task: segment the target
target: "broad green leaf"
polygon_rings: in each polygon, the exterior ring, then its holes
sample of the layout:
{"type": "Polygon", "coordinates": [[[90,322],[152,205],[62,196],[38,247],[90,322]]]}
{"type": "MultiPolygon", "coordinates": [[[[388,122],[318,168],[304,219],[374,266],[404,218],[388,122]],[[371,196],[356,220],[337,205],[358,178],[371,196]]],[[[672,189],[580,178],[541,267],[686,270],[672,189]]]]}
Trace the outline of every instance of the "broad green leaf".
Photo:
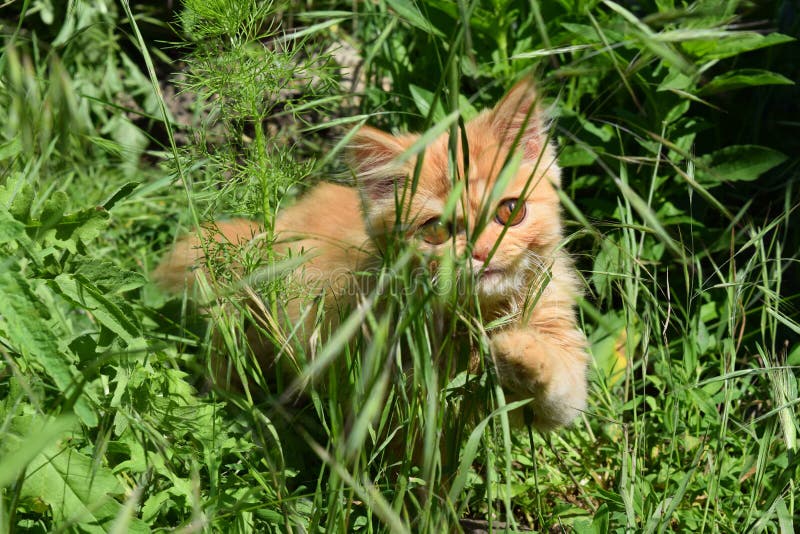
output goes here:
{"type": "Polygon", "coordinates": [[[758,49],[794,41],[792,37],[778,33],[772,33],[765,35],[753,32],[731,32],[729,37],[723,38],[707,39],[683,43],[683,48],[686,52],[704,60],[721,59],[758,49]]]}
{"type": "Polygon", "coordinates": [[[46,230],[44,237],[46,242],[55,244],[68,250],[73,253],[77,253],[77,241],[87,243],[97,238],[106,227],[109,216],[108,212],[101,207],[82,210],[66,215],[52,228],[46,230]]]}
{"type": "Polygon", "coordinates": [[[659,85],[657,90],[660,91],[677,90],[682,91],[689,90],[693,83],[695,83],[694,77],[689,76],[677,70],[670,70],[659,85]]]}
{"type": "Polygon", "coordinates": [[[27,223],[30,218],[30,210],[34,200],[34,195],[33,188],[25,181],[20,178],[8,178],[5,186],[0,186],[0,205],[4,205],[13,217],[23,223],[27,223]]]}
{"type": "Polygon", "coordinates": [[[581,114],[577,114],[576,118],[584,129],[604,142],[610,141],[614,135],[613,129],[610,125],[606,124],[598,126],[581,114]]]}
{"type": "Polygon", "coordinates": [[[0,161],[12,158],[17,155],[21,152],[21,143],[19,138],[15,137],[15,138],[0,144],[0,161]]]}
{"type": "Polygon", "coordinates": [[[36,418],[28,419],[32,421],[26,428],[27,434],[23,437],[12,436],[7,432],[1,432],[0,450],[3,454],[0,464],[0,488],[8,486],[22,473],[31,461],[44,449],[52,444],[69,430],[74,427],[76,422],[72,416],[63,416],[56,419],[43,422],[36,418]]]}
{"type": "MultiPolygon", "coordinates": [[[[584,24],[580,24],[569,22],[562,22],[561,26],[571,33],[577,38],[572,42],[579,41],[602,45],[601,39],[596,30],[592,25],[584,24]]],[[[618,31],[608,28],[603,28],[603,32],[606,38],[611,42],[623,42],[627,39],[624,34],[618,31]]]]}
{"type": "Polygon", "coordinates": [[[96,359],[98,355],[97,350],[98,342],[97,337],[93,334],[85,333],[71,340],[68,346],[72,353],[76,355],[78,359],[81,363],[90,362],[96,359]]]}
{"type": "MultiPolygon", "coordinates": [[[[674,122],[686,114],[690,107],[690,103],[689,100],[682,100],[669,111],[666,116],[664,120],[664,124],[669,124],[674,122]]],[[[676,139],[676,145],[680,146],[681,139],[676,139]]],[[[690,134],[682,139],[685,139],[689,137],[693,140],[693,134],[690,134]]]]}
{"type": "Polygon", "coordinates": [[[800,366],[800,344],[795,346],[793,350],[790,353],[787,358],[787,365],[792,366],[800,366]]]}
{"type": "MultiPolygon", "coordinates": [[[[434,99],[434,93],[415,85],[411,84],[409,90],[414,101],[422,116],[426,116],[430,113],[431,105],[434,99]]],[[[441,120],[445,115],[441,100],[437,100],[433,115],[434,122],[441,120]]]]}
{"type": "Polygon", "coordinates": [[[700,94],[713,94],[752,86],[775,85],[794,85],[793,81],[779,74],[770,71],[759,69],[742,69],[727,72],[718,76],[713,79],[700,90],[700,94]]]}
{"type": "Polygon", "coordinates": [[[17,240],[25,234],[25,226],[14,218],[5,208],[0,207],[0,244],[6,243],[17,240]]]}
{"type": "Polygon", "coordinates": [[[39,233],[43,232],[50,228],[54,227],[63,218],[69,202],[67,195],[62,191],[55,191],[45,202],[40,214],[38,215],[39,221],[39,233]]]}
{"type": "MultiPolygon", "coordinates": [[[[92,458],[79,453],[66,443],[49,446],[32,461],[27,470],[27,475],[21,490],[21,498],[38,500],[49,505],[57,524],[64,522],[76,522],[82,531],[93,533],[106,533],[123,507],[114,497],[124,495],[124,489],[109,469],[94,462],[92,458]]],[[[141,520],[134,519],[129,522],[129,532],[149,532],[148,528],[141,520]]]]}
{"type": "Polygon", "coordinates": [[[146,283],[146,278],[140,273],[120,269],[119,266],[110,261],[93,260],[80,263],[75,272],[84,279],[89,281],[99,289],[108,294],[122,293],[128,291],[141,287],[146,283]]]}
{"type": "Polygon", "coordinates": [[[141,328],[137,323],[133,311],[127,303],[122,300],[106,295],[87,279],[79,274],[70,274],[64,273],[55,277],[51,285],[55,291],[82,308],[90,312],[94,318],[129,344],[139,344],[141,332],[141,328]]]}
{"type": "Polygon", "coordinates": [[[762,174],[786,161],[787,156],[782,153],[770,148],[754,145],[734,145],[719,150],[700,158],[696,174],[699,183],[717,183],[727,181],[751,181],[756,179],[762,174]]]}
{"type": "Polygon", "coordinates": [[[789,512],[789,511],[782,496],[778,496],[775,502],[775,508],[779,526],[780,526],[780,533],[793,534],[796,525],[792,523],[796,520],[796,516],[789,512]]]}
{"type": "MultiPolygon", "coordinates": [[[[630,328],[625,325],[623,321],[618,330],[611,332],[599,329],[600,334],[594,334],[590,350],[598,372],[609,385],[615,385],[625,376],[625,372],[629,364],[626,354],[626,349],[630,328]]],[[[638,337],[638,333],[634,331],[633,335],[638,337]]]]}
{"type": "MultiPolygon", "coordinates": [[[[46,311],[26,279],[21,274],[13,263],[6,261],[0,268],[0,329],[11,344],[11,350],[19,353],[29,361],[38,364],[53,380],[60,391],[69,397],[75,393],[74,389],[80,381],[75,370],[70,364],[71,357],[60,348],[56,335],[50,326],[46,311]]],[[[87,426],[97,426],[97,417],[83,396],[79,396],[74,407],[75,412],[87,426]]]]}
{"type": "Polygon", "coordinates": [[[597,159],[597,153],[592,151],[587,150],[578,145],[567,145],[559,153],[558,160],[561,168],[584,166],[592,164],[597,159]]]}
{"type": "Polygon", "coordinates": [[[142,507],[142,516],[145,521],[149,522],[153,522],[157,520],[158,516],[171,508],[175,506],[176,502],[183,504],[184,496],[178,494],[172,487],[168,489],[151,495],[146,499],[142,507]]]}

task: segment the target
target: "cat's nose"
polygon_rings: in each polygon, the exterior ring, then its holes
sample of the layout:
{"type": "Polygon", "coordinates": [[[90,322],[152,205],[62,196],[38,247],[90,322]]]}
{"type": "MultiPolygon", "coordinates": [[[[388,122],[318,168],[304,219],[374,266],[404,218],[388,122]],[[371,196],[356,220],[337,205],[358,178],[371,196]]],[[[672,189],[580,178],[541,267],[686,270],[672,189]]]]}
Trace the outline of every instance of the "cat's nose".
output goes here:
{"type": "Polygon", "coordinates": [[[472,255],[473,259],[477,260],[481,262],[485,262],[488,256],[488,250],[481,248],[477,248],[473,250],[472,255]]]}

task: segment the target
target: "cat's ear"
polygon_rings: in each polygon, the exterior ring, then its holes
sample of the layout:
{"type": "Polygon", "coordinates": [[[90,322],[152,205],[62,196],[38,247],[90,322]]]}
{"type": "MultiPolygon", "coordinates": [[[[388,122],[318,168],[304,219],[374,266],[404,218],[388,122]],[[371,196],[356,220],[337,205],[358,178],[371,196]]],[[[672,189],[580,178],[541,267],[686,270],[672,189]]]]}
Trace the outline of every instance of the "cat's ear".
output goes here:
{"type": "Polygon", "coordinates": [[[362,126],[354,136],[349,146],[348,153],[349,162],[357,177],[358,186],[368,200],[376,201],[394,197],[394,190],[398,181],[402,178],[403,172],[397,158],[407,149],[407,144],[403,139],[369,126],[362,126]]]}
{"type": "Polygon", "coordinates": [[[491,124],[494,131],[504,144],[510,146],[516,141],[516,148],[522,152],[525,160],[536,160],[542,154],[547,142],[546,122],[541,101],[532,79],[527,77],[515,85],[492,110],[491,117],[491,124]]]}

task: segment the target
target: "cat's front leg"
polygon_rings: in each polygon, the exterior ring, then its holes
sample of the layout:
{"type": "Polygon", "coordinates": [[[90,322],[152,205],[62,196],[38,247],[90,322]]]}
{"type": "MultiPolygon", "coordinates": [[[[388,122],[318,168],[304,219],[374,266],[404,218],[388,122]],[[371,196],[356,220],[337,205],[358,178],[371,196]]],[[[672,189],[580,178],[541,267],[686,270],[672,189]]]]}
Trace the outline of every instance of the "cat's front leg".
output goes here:
{"type": "Polygon", "coordinates": [[[587,387],[587,358],[585,337],[576,327],[566,326],[551,332],[535,327],[506,329],[493,335],[490,344],[493,359],[500,382],[504,389],[510,392],[512,399],[532,398],[533,424],[540,430],[549,430],[569,423],[586,407],[587,387]]]}

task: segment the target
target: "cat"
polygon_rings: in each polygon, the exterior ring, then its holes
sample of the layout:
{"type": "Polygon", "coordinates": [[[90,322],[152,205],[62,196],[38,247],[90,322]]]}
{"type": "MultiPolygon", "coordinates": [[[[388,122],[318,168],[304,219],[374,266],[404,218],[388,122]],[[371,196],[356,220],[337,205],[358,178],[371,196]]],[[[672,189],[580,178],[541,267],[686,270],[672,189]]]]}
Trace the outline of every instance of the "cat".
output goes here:
{"type": "MultiPolygon", "coordinates": [[[[453,187],[448,159],[449,133],[444,133],[428,145],[420,155],[409,156],[409,150],[420,138],[415,134],[393,135],[365,125],[353,135],[348,158],[358,184],[355,188],[329,183],[318,185],[278,216],[275,223],[275,253],[306,253],[302,282],[323,292],[327,315],[336,316],[335,310],[354,306],[350,277],[340,275],[373,266],[387,235],[393,231],[413,240],[422,252],[435,259],[450,251],[467,259],[485,322],[511,314],[514,319],[489,332],[491,358],[508,400],[531,399],[534,427],[546,431],[568,424],[587,406],[587,342],[576,321],[575,303],[580,291],[579,280],[568,255],[561,246],[563,234],[558,193],[561,178],[554,147],[549,138],[545,116],[534,84],[528,77],[513,87],[493,109],[484,111],[466,123],[464,135],[457,140],[457,176],[466,183],[452,221],[442,220],[442,212],[453,187]],[[409,189],[412,177],[417,177],[413,195],[409,189]],[[465,136],[468,148],[466,155],[460,140],[465,136]],[[421,166],[414,170],[420,156],[421,166]]],[[[205,260],[199,237],[181,239],[153,273],[162,285],[177,291],[193,280],[186,274],[205,260]]],[[[203,239],[239,244],[256,243],[264,230],[254,221],[238,219],[216,223],[214,230],[205,232],[203,239]]],[[[288,303],[287,315],[299,321],[300,305],[288,303]]]]}

